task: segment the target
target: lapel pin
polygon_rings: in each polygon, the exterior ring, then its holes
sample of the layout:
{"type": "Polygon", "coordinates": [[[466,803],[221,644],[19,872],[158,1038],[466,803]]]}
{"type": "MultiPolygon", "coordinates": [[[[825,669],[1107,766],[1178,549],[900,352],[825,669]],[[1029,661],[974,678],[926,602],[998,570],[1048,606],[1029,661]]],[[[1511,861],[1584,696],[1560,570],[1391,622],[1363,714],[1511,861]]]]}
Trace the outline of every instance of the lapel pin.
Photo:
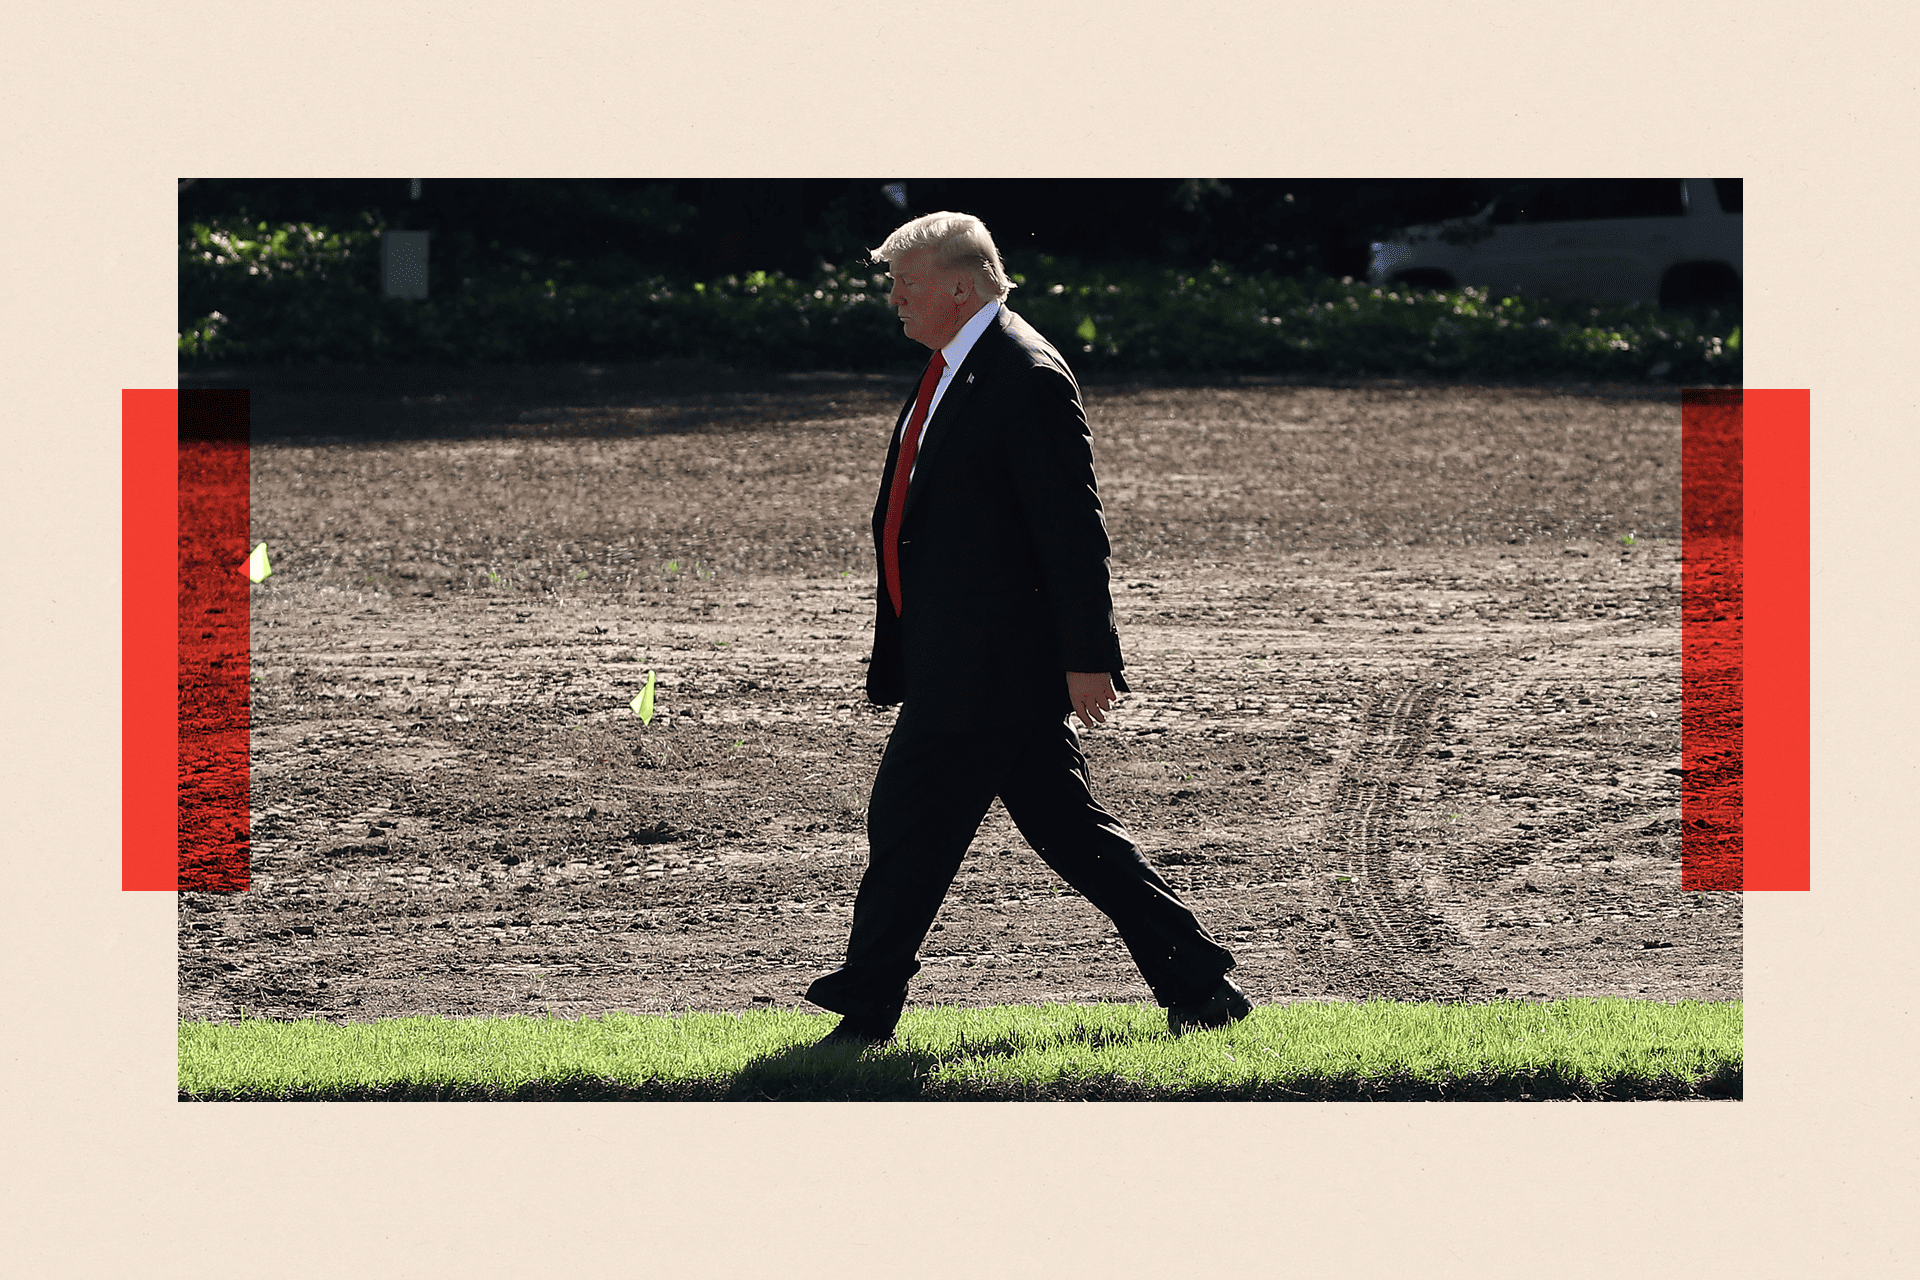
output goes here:
{"type": "Polygon", "coordinates": [[[975,379],[974,374],[970,373],[968,376],[967,381],[970,385],[973,383],[975,379]]]}

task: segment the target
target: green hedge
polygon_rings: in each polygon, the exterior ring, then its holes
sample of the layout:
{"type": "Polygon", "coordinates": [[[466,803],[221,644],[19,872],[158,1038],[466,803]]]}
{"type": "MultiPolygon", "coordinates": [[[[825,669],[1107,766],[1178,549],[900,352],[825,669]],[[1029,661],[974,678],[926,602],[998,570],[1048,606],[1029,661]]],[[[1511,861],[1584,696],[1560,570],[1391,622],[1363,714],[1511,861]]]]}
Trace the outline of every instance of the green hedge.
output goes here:
{"type": "MultiPolygon", "coordinates": [[[[436,280],[426,301],[386,299],[379,288],[379,224],[369,216],[346,230],[299,224],[191,224],[183,234],[180,257],[180,357],[184,370],[223,364],[503,364],[557,362],[643,363],[687,357],[754,369],[896,370],[911,362],[876,269],[821,269],[811,281],[760,271],[690,284],[657,276],[613,285],[559,279],[557,269],[522,259],[481,278],[436,280]]],[[[1039,256],[1019,281],[1012,303],[1062,350],[1081,374],[1388,376],[1513,380],[1651,381],[1681,385],[1740,383],[1738,317],[1666,313],[1651,307],[1492,297],[1483,291],[1379,290],[1353,281],[1237,274],[1219,265],[1194,274],[1150,266],[1113,269],[1039,256]]]]}

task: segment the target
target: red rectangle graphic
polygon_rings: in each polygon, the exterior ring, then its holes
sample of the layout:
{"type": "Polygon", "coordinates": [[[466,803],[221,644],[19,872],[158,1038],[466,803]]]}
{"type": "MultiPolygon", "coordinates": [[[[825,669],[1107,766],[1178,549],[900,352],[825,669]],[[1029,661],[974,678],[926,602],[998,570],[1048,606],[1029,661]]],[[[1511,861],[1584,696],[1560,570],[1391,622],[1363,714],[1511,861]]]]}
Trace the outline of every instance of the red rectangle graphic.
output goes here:
{"type": "Polygon", "coordinates": [[[177,626],[177,392],[169,388],[122,391],[122,890],[174,890],[177,886],[177,626]]]}
{"type": "Polygon", "coordinates": [[[1685,890],[1804,890],[1810,888],[1809,765],[1809,465],[1810,395],[1805,390],[1684,391],[1683,395],[1682,734],[1683,801],[1682,885],[1685,890]]]}
{"type": "Polygon", "coordinates": [[[250,614],[246,566],[250,508],[248,392],[138,389],[122,392],[122,890],[244,890],[249,884],[250,614]]]}
{"type": "Polygon", "coordinates": [[[1805,390],[1748,390],[1744,398],[1744,486],[1745,622],[1743,751],[1745,780],[1743,816],[1745,863],[1744,888],[1760,890],[1806,890],[1810,888],[1810,393],[1805,390]]]}

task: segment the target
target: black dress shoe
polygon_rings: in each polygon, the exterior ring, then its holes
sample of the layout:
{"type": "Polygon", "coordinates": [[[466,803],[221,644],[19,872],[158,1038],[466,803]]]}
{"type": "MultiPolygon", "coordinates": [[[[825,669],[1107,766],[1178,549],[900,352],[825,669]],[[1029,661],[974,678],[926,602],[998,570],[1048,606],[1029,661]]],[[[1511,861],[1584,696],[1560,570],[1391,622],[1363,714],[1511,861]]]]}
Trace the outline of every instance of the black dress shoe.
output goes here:
{"type": "Polygon", "coordinates": [[[1222,1027],[1247,1017],[1252,1012],[1252,1004],[1249,998],[1231,979],[1223,977],[1212,993],[1202,1001],[1168,1006],[1169,1033],[1179,1037],[1189,1031],[1222,1027]]]}
{"type": "Polygon", "coordinates": [[[823,1046],[842,1045],[864,1048],[890,1041],[895,1033],[893,1022],[844,1016],[835,1028],[816,1043],[823,1046]]]}

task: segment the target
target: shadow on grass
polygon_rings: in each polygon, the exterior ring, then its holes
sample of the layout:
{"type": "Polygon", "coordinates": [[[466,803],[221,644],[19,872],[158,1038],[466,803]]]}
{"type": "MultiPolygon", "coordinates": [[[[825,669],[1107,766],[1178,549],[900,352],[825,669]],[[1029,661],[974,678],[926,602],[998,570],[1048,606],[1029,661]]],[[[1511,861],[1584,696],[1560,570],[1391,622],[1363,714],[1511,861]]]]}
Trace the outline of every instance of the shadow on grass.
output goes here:
{"type": "Polygon", "coordinates": [[[898,1044],[868,1050],[816,1042],[787,1048],[753,1059],[735,1076],[724,1097],[733,1101],[835,1100],[856,1101],[916,1100],[922,1098],[924,1081],[943,1061],[942,1056],[898,1044]]]}

